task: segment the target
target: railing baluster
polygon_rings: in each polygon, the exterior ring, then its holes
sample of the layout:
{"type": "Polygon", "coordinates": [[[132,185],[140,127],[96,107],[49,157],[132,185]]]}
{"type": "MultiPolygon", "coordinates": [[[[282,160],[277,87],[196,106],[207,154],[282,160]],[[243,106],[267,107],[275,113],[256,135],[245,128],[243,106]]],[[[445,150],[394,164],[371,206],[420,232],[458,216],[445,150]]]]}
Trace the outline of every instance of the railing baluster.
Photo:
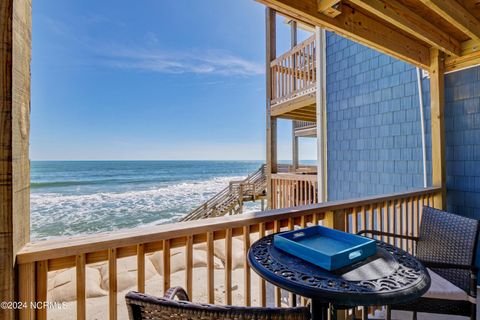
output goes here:
{"type": "MultiPolygon", "coordinates": [[[[402,211],[401,215],[402,221],[402,235],[408,235],[408,224],[407,220],[408,216],[408,209],[407,204],[408,199],[404,198],[401,199],[402,207],[401,205],[402,211]]],[[[407,239],[403,239],[402,244],[402,248],[403,250],[408,251],[408,244],[407,239]]]]}
{"type": "MultiPolygon", "coordinates": [[[[48,273],[48,261],[38,261],[36,264],[36,301],[42,303],[47,301],[48,273]]],[[[47,308],[36,308],[36,320],[47,320],[47,308]]]]}
{"type": "Polygon", "coordinates": [[[170,281],[170,269],[171,271],[170,264],[170,240],[163,240],[163,246],[162,250],[163,256],[163,293],[165,293],[170,287],[171,286],[170,281]]]}
{"type": "MultiPolygon", "coordinates": [[[[296,294],[289,292],[289,299],[290,305],[291,307],[295,307],[297,304],[297,298],[296,294]]],[[[288,228],[289,230],[293,230],[295,229],[295,225],[294,220],[293,218],[289,218],[288,221],[288,228]]]]}
{"type": "MultiPolygon", "coordinates": [[[[382,214],[382,206],[379,202],[379,204],[375,204],[375,221],[376,223],[375,230],[382,230],[383,219],[382,214]]],[[[383,237],[379,237],[382,241],[383,241],[383,237]]]]}
{"type": "Polygon", "coordinates": [[[363,205],[365,206],[362,206],[361,218],[361,222],[362,228],[363,230],[367,230],[367,205],[363,205]]]}
{"type": "Polygon", "coordinates": [[[77,320],[86,319],[86,293],[85,270],[85,254],[80,254],[76,256],[76,291],[77,313],[77,320]]]}
{"type": "MultiPolygon", "coordinates": [[[[259,277],[260,281],[259,289],[260,291],[260,295],[259,293],[260,299],[260,304],[262,307],[266,307],[266,281],[261,277],[259,277]]],[[[265,236],[265,223],[260,223],[259,226],[259,238],[261,238],[265,236]]]]}
{"type": "MultiPolygon", "coordinates": [[[[384,202],[382,207],[379,209],[379,213],[381,216],[381,223],[380,230],[383,232],[388,232],[388,206],[387,202],[384,202]]],[[[386,237],[382,236],[381,239],[381,241],[387,241],[386,237]]]]}
{"type": "Polygon", "coordinates": [[[316,213],[314,213],[313,216],[313,225],[318,225],[319,220],[318,218],[318,214],[316,213]]]}
{"type": "Polygon", "coordinates": [[[193,241],[193,237],[194,236],[190,235],[186,237],[185,256],[185,287],[188,295],[191,297],[193,296],[193,241]]]}
{"type": "Polygon", "coordinates": [[[357,209],[355,206],[352,210],[352,231],[354,234],[358,233],[358,222],[357,209]]]}
{"type": "MultiPolygon", "coordinates": [[[[377,230],[378,222],[376,216],[376,210],[377,206],[376,204],[372,204],[370,207],[369,222],[369,227],[367,227],[371,230],[377,230]]],[[[377,237],[376,237],[374,238],[379,238],[377,237]]]]}
{"type": "MultiPolygon", "coordinates": [[[[399,198],[396,202],[396,218],[395,216],[396,221],[396,225],[397,229],[396,233],[402,235],[403,233],[403,226],[402,207],[402,200],[400,199],[399,198]]],[[[397,239],[396,244],[399,247],[403,249],[403,243],[402,239],[397,239]]]]}
{"type": "Polygon", "coordinates": [[[137,288],[138,292],[144,293],[145,291],[145,257],[144,244],[138,244],[137,247],[137,288]]]}
{"type": "Polygon", "coordinates": [[[301,227],[304,228],[306,227],[306,222],[305,215],[302,215],[301,218],[301,227]]]}
{"type": "Polygon", "coordinates": [[[243,229],[244,251],[244,284],[245,294],[244,292],[245,303],[246,307],[251,305],[251,272],[250,267],[248,263],[248,251],[250,247],[250,226],[244,226],[243,229]]]}
{"type": "Polygon", "coordinates": [[[228,306],[232,304],[232,271],[232,229],[226,229],[225,242],[225,282],[224,286],[225,290],[225,302],[228,306]]]}
{"type": "MultiPolygon", "coordinates": [[[[414,196],[413,207],[413,236],[418,237],[419,220],[418,207],[419,203],[417,195],[415,198],[414,196]]],[[[414,241],[414,248],[413,252],[416,256],[416,244],[414,241]]]]}
{"type": "MultiPolygon", "coordinates": [[[[413,202],[412,198],[408,198],[407,209],[407,232],[409,236],[413,236],[413,202]]],[[[407,243],[408,247],[408,251],[409,253],[413,253],[413,244],[412,240],[408,240],[407,243]]]]}
{"type": "Polygon", "coordinates": [[[35,292],[36,287],[35,274],[35,262],[30,262],[32,263],[20,264],[18,266],[18,270],[19,284],[18,288],[19,292],[19,301],[26,302],[28,307],[19,309],[19,314],[20,320],[35,320],[35,310],[30,304],[36,301],[35,292]]]}
{"type": "Polygon", "coordinates": [[[313,59],[313,55],[312,54],[313,50],[313,46],[309,44],[306,51],[306,67],[307,75],[306,82],[306,86],[310,86],[309,85],[311,82],[312,77],[312,73],[316,71],[311,68],[311,59],[313,59]]]}
{"type": "Polygon", "coordinates": [[[108,254],[109,284],[109,320],[117,320],[117,250],[114,248],[108,250],[108,254]]]}
{"type": "MultiPolygon", "coordinates": [[[[274,292],[274,296],[275,306],[277,307],[281,307],[281,291],[280,287],[275,286],[274,292]]],[[[280,232],[280,222],[279,220],[275,220],[274,223],[274,233],[280,232]]]]}
{"type": "Polygon", "coordinates": [[[208,303],[212,304],[215,302],[214,281],[214,236],[213,232],[208,232],[207,235],[207,288],[208,294],[207,292],[208,303]]]}

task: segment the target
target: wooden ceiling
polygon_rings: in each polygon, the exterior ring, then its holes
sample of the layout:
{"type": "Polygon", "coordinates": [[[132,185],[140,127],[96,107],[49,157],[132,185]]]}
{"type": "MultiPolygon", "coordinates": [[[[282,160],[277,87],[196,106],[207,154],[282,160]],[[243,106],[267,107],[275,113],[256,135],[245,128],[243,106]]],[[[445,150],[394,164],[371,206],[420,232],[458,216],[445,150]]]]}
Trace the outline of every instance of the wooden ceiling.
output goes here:
{"type": "Polygon", "coordinates": [[[309,25],[322,27],[370,47],[427,70],[430,70],[430,56],[433,48],[445,53],[445,67],[447,72],[462,69],[473,65],[480,64],[480,0],[301,0],[257,0],[286,16],[309,25]]]}

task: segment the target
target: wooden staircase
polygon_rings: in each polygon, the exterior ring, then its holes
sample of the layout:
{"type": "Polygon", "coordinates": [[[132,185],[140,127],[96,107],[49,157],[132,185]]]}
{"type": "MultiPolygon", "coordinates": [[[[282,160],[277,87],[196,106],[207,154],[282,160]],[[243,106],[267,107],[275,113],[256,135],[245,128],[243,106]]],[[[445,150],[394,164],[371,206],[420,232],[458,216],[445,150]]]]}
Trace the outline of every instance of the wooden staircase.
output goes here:
{"type": "Polygon", "coordinates": [[[264,199],[266,195],[266,184],[265,165],[262,165],[258,170],[250,174],[243,180],[230,182],[229,186],[218,193],[213,197],[183,217],[180,221],[185,221],[202,219],[212,217],[224,216],[228,214],[232,215],[242,213],[243,209],[243,203],[249,201],[254,201],[260,199],[264,199]]]}

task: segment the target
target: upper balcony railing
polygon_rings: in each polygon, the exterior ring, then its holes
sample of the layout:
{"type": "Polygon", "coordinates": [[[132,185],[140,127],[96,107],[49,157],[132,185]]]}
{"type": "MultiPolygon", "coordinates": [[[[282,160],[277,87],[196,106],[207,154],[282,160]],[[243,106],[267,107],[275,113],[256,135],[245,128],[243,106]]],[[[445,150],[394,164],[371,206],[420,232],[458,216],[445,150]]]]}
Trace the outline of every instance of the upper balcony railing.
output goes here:
{"type": "MultiPolygon", "coordinates": [[[[441,188],[427,188],[402,193],[326,203],[254,213],[169,224],[158,226],[89,236],[46,241],[29,244],[17,255],[19,302],[52,302],[51,292],[53,285],[66,285],[66,276],[62,277],[61,283],[52,283],[55,271],[65,270],[74,292],[73,301],[61,310],[42,308],[20,308],[20,319],[74,318],[79,319],[92,318],[91,309],[98,303],[101,311],[108,310],[109,319],[126,318],[125,291],[132,290],[160,295],[173,285],[182,285],[197,302],[204,302],[240,305],[271,305],[271,299],[277,307],[291,302],[289,295],[278,287],[273,287],[250,271],[247,261],[247,253],[251,243],[266,234],[318,224],[354,233],[363,229],[373,229],[417,237],[421,218],[422,205],[434,206],[434,196],[441,192],[441,188]],[[102,289],[90,294],[92,269],[100,265],[102,270],[105,294],[101,296],[102,289]],[[157,263],[158,275],[152,276],[152,257],[157,263]],[[136,284],[133,288],[126,286],[124,282],[133,279],[136,284]],[[126,267],[124,261],[129,258],[134,258],[126,267]],[[157,283],[151,284],[152,279],[158,279],[157,283]],[[91,296],[96,300],[87,303],[91,296]]],[[[411,252],[415,252],[415,243],[405,240],[399,242],[384,237],[380,238],[411,252]]],[[[279,180],[278,186],[284,189],[283,194],[288,195],[292,188],[279,180]]],[[[310,193],[313,197],[312,181],[305,181],[310,193]]],[[[64,294],[56,299],[66,299],[64,294]]],[[[297,204],[306,203],[299,200],[297,204]]]]}
{"type": "Polygon", "coordinates": [[[316,79],[315,60],[315,53],[316,47],[315,36],[313,35],[290,50],[272,61],[270,67],[272,78],[272,98],[271,103],[272,105],[306,94],[315,90],[316,79]]]}
{"type": "Polygon", "coordinates": [[[293,126],[295,130],[300,130],[308,128],[315,127],[316,123],[315,122],[307,121],[302,121],[296,120],[294,121],[293,122],[293,126]]]}

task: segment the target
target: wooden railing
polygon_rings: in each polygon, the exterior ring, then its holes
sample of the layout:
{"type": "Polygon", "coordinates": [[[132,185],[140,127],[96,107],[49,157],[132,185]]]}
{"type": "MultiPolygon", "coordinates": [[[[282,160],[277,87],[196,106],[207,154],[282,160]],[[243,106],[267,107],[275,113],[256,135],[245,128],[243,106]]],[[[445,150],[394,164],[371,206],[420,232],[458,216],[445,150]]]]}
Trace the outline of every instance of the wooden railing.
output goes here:
{"type": "Polygon", "coordinates": [[[314,91],[315,89],[316,78],[315,67],[315,51],[316,45],[315,40],[315,36],[312,36],[296,46],[289,51],[272,61],[270,67],[272,78],[272,96],[271,105],[314,91]]]}
{"type": "Polygon", "coordinates": [[[307,121],[302,121],[297,120],[293,121],[293,126],[295,130],[300,130],[306,128],[315,127],[316,125],[316,123],[315,122],[307,121]]]}
{"type": "MultiPolygon", "coordinates": [[[[136,290],[149,293],[151,286],[146,286],[146,261],[155,253],[161,257],[162,276],[158,286],[162,290],[152,290],[157,296],[173,285],[182,285],[194,299],[205,285],[205,300],[199,302],[251,305],[285,305],[292,302],[287,293],[270,285],[252,273],[247,263],[247,251],[253,241],[270,233],[318,224],[354,232],[367,228],[395,231],[404,234],[417,235],[421,214],[421,205],[434,205],[432,197],[440,192],[441,188],[428,188],[407,192],[345,201],[341,201],[239,215],[184,222],[112,233],[32,243],[25,246],[17,256],[19,300],[27,303],[31,301],[43,302],[49,300],[50,272],[71,268],[75,279],[76,301],[71,307],[76,309],[76,319],[85,319],[88,315],[86,288],[86,267],[103,263],[108,267],[108,297],[101,301],[103,310],[109,310],[109,319],[125,318],[125,304],[117,275],[117,268],[122,258],[133,257],[135,262],[136,290]],[[198,271],[193,255],[201,245],[205,249],[205,275],[194,282],[194,276],[198,271]],[[221,256],[222,269],[216,268],[217,256],[221,256]],[[181,271],[174,270],[173,260],[181,264],[181,271]],[[178,262],[175,254],[180,250],[184,257],[178,262]],[[241,268],[237,267],[240,259],[241,268]]],[[[36,310],[28,307],[19,311],[22,319],[46,319],[49,309],[41,308],[36,310]]],[[[413,244],[406,242],[397,244],[413,251],[413,244]]],[[[72,317],[74,311],[66,309],[63,318],[72,317]]]]}
{"type": "Polygon", "coordinates": [[[300,164],[296,167],[290,164],[278,164],[277,167],[277,173],[285,173],[310,174],[316,174],[317,170],[317,166],[315,165],[310,165],[300,164]]]}
{"type": "Polygon", "coordinates": [[[258,170],[248,175],[245,179],[237,181],[230,181],[229,186],[225,188],[206,201],[201,205],[184,216],[180,221],[185,221],[203,219],[213,217],[222,216],[228,214],[239,214],[243,212],[243,204],[244,200],[253,201],[264,196],[266,192],[266,186],[265,165],[263,164],[258,170]]]}
{"type": "Polygon", "coordinates": [[[272,174],[271,180],[272,182],[272,201],[271,208],[276,209],[292,207],[317,203],[317,175],[313,174],[280,173],[282,174],[272,174]]]}

